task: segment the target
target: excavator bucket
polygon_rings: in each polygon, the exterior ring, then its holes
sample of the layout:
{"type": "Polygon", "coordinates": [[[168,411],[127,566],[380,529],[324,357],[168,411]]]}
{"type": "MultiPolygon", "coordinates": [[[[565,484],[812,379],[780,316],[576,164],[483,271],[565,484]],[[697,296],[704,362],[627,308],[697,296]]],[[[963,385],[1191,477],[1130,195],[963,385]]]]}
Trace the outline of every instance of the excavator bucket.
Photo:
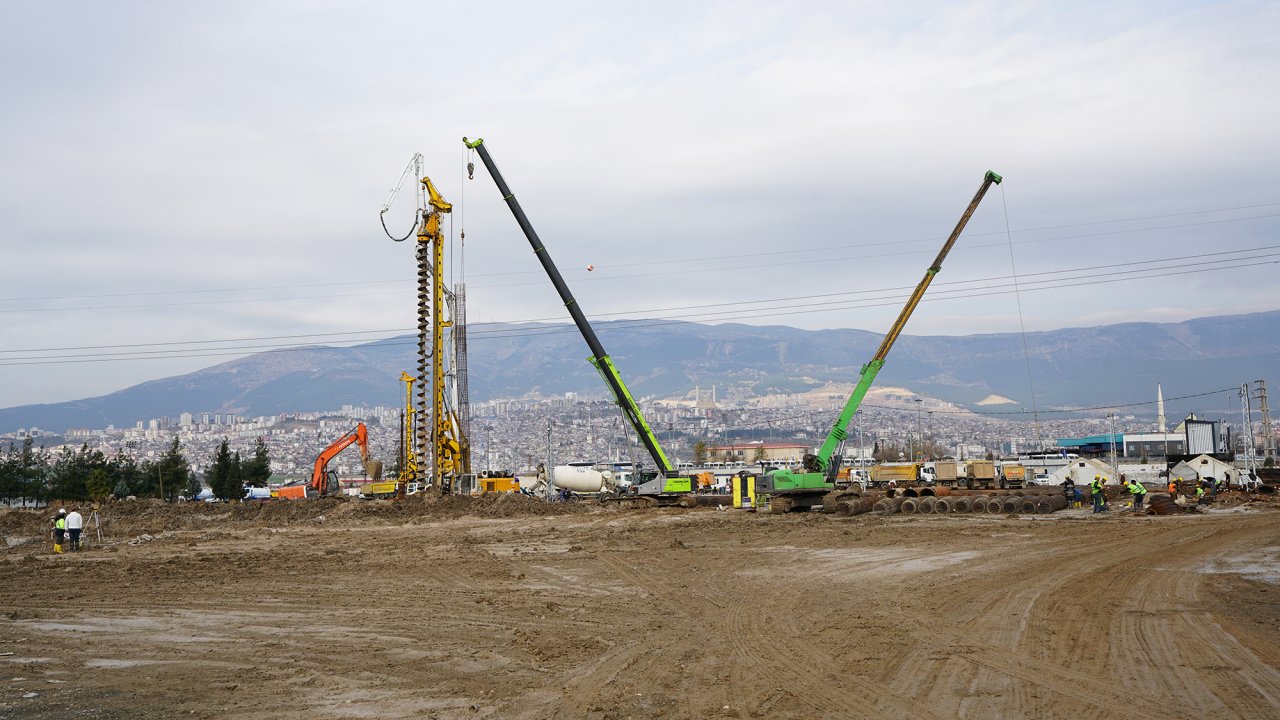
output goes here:
{"type": "Polygon", "coordinates": [[[377,481],[382,478],[383,464],[381,461],[371,460],[362,461],[366,472],[373,481],[377,481]]]}

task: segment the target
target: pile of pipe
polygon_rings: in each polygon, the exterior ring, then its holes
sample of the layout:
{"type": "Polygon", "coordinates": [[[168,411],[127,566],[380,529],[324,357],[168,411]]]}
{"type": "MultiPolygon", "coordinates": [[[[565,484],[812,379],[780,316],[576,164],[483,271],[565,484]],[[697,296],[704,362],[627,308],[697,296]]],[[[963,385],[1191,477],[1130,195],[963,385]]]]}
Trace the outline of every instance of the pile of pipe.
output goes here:
{"type": "Polygon", "coordinates": [[[836,513],[844,515],[856,515],[878,510],[877,504],[882,500],[883,496],[879,493],[872,493],[854,497],[841,499],[836,513]]]}
{"type": "Polygon", "coordinates": [[[1047,514],[1066,508],[1068,503],[1061,489],[1053,488],[1020,490],[995,494],[941,487],[891,489],[884,498],[874,503],[869,510],[887,514],[899,512],[906,514],[988,513],[993,514],[1047,514]]]}
{"type": "Polygon", "coordinates": [[[1148,500],[1146,514],[1163,515],[1178,514],[1187,512],[1186,508],[1177,504],[1172,496],[1166,495],[1152,495],[1148,500]]]}

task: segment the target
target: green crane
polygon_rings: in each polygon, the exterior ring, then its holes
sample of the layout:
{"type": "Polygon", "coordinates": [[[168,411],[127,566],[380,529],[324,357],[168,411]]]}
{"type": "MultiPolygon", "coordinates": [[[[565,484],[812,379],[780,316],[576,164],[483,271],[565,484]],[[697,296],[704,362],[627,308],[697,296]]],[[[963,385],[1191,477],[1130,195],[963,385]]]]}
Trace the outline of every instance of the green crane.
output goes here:
{"type": "Polygon", "coordinates": [[[1000,183],[1003,177],[988,170],[980,187],[937,256],[914,291],[872,358],[861,368],[858,382],[816,455],[805,455],[803,472],[780,469],[770,471],[756,479],[757,507],[767,507],[771,513],[783,513],[795,509],[807,509],[821,504],[829,508],[839,501],[841,493],[836,484],[841,458],[839,452],[847,435],[847,429],[892,347],[969,220],[991,185],[1000,183]]]}
{"type": "Polygon", "coordinates": [[[633,497],[638,505],[673,504],[692,491],[693,480],[687,476],[681,476],[667,457],[612,360],[604,348],[517,200],[495,164],[482,138],[471,141],[464,137],[463,141],[467,147],[477,152],[555,288],[592,354],[589,360],[598,370],[626,419],[653,460],[659,473],[658,477],[636,487],[633,497]]]}

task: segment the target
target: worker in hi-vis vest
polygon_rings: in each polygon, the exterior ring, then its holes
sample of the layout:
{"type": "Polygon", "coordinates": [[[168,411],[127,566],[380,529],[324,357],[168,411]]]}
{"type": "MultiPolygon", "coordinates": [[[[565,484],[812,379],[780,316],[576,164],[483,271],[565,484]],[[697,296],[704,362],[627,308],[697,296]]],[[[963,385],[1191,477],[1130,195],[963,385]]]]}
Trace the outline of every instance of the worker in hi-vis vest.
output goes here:
{"type": "Polygon", "coordinates": [[[1132,508],[1134,512],[1142,512],[1145,496],[1148,491],[1140,482],[1134,480],[1129,482],[1127,490],[1133,495],[1133,503],[1132,508]]]}
{"type": "Polygon", "coordinates": [[[62,553],[64,540],[66,529],[66,513],[65,509],[59,509],[53,521],[53,545],[55,553],[62,553]]]}
{"type": "Polygon", "coordinates": [[[1105,510],[1105,497],[1103,489],[1103,481],[1100,475],[1096,475],[1090,485],[1090,489],[1093,506],[1093,512],[1098,513],[1105,510]]]}

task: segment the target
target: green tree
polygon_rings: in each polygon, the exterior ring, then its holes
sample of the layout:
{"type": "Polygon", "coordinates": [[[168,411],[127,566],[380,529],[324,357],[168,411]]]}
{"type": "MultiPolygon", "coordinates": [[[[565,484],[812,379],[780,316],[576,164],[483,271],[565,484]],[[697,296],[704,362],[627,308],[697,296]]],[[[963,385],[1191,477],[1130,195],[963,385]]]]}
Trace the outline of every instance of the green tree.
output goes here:
{"type": "Polygon", "coordinates": [[[187,487],[185,488],[186,496],[190,499],[195,499],[204,489],[197,474],[193,472],[189,475],[187,487]]]}
{"type": "Polygon", "coordinates": [[[99,451],[83,444],[77,451],[68,446],[63,446],[55,458],[49,474],[49,490],[51,498],[70,500],[83,500],[91,497],[87,479],[94,470],[106,471],[107,463],[105,456],[99,451]]]}
{"type": "Polygon", "coordinates": [[[21,450],[17,452],[15,458],[19,497],[22,501],[29,500],[42,501],[49,499],[48,488],[48,479],[49,469],[48,454],[43,448],[35,449],[32,437],[25,437],[21,450]]]}
{"type": "Polygon", "coordinates": [[[108,460],[106,470],[113,481],[113,489],[112,494],[122,498],[130,495],[143,496],[147,494],[143,491],[144,479],[142,469],[131,455],[119,451],[117,454],[108,460]],[[123,491],[120,490],[123,483],[123,491]]]}
{"type": "Polygon", "coordinates": [[[766,458],[765,450],[763,446],[757,446],[754,451],[753,458],[753,462],[758,463],[764,462],[766,458]]]}
{"type": "Polygon", "coordinates": [[[178,494],[187,488],[189,484],[191,473],[190,465],[181,450],[179,438],[175,435],[169,449],[160,459],[159,464],[163,482],[163,495],[166,500],[175,500],[178,494]]]}
{"type": "Polygon", "coordinates": [[[120,478],[116,483],[112,492],[112,496],[118,499],[122,499],[130,495],[129,484],[124,480],[120,478]]]}
{"type": "Polygon", "coordinates": [[[698,440],[693,446],[694,459],[693,461],[695,465],[702,466],[706,464],[708,455],[708,447],[705,441],[698,440]]]}
{"type": "Polygon", "coordinates": [[[254,487],[265,487],[271,474],[269,453],[263,437],[259,436],[256,442],[253,456],[243,465],[242,476],[245,484],[254,487]]]}
{"type": "Polygon", "coordinates": [[[213,457],[208,479],[211,490],[217,498],[224,500],[241,499],[244,493],[235,459],[230,451],[228,441],[224,438],[213,457]]]}
{"type": "Polygon", "coordinates": [[[111,494],[113,488],[113,484],[110,476],[105,467],[99,467],[91,470],[86,481],[87,490],[90,498],[94,500],[100,500],[104,499],[111,494]]]}
{"type": "Polygon", "coordinates": [[[17,460],[18,456],[16,447],[11,444],[0,458],[0,499],[7,503],[11,503],[20,496],[22,489],[21,477],[17,460]]]}

